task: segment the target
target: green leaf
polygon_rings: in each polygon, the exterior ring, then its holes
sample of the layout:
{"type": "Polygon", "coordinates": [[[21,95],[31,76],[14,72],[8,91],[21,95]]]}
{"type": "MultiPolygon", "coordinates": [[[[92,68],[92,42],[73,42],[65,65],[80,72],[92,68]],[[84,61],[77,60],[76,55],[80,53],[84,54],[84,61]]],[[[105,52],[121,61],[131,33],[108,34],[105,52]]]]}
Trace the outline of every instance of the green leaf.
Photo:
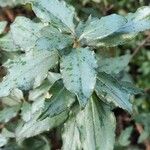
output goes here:
{"type": "Polygon", "coordinates": [[[31,0],[0,0],[0,6],[2,7],[11,6],[12,7],[18,5],[23,4],[31,0]]]}
{"type": "Polygon", "coordinates": [[[32,3],[32,8],[35,13],[42,21],[46,22],[50,22],[56,24],[56,26],[60,27],[62,23],[68,30],[74,33],[74,26],[73,19],[75,15],[74,8],[70,6],[67,5],[64,1],[54,0],[39,0],[35,1],[33,0],[32,3]]]}
{"type": "Polygon", "coordinates": [[[119,29],[120,29],[125,23],[126,25],[127,19],[121,16],[114,14],[112,15],[108,15],[110,16],[103,17],[100,19],[92,19],[90,23],[86,26],[81,36],[80,35],[80,40],[85,39],[87,44],[90,42],[97,40],[99,40],[104,38],[110,35],[119,29]]]}
{"type": "Polygon", "coordinates": [[[36,137],[27,139],[23,142],[22,146],[25,150],[29,150],[27,149],[32,150],[51,150],[51,145],[50,147],[49,139],[47,139],[43,136],[38,136],[36,137]]]}
{"type": "Polygon", "coordinates": [[[117,74],[125,69],[129,63],[131,56],[128,54],[118,57],[110,58],[105,58],[101,56],[98,56],[98,71],[100,72],[104,72],[108,74],[117,74]]]}
{"type": "Polygon", "coordinates": [[[116,126],[115,118],[109,107],[105,104],[103,102],[99,101],[95,98],[91,98],[85,109],[81,111],[77,114],[76,118],[72,118],[66,122],[64,129],[63,138],[63,148],[64,150],[71,149],[71,150],[76,149],[80,149],[89,150],[89,149],[93,150],[97,149],[102,150],[113,150],[113,146],[115,141],[115,124],[116,126]],[[69,138],[70,140],[67,139],[69,138]]]}
{"type": "Polygon", "coordinates": [[[121,26],[120,28],[111,35],[108,35],[110,36],[103,38],[105,39],[97,40],[94,41],[88,44],[92,45],[101,46],[106,46],[108,47],[120,45],[130,41],[132,39],[140,32],[143,31],[150,29],[150,6],[140,7],[135,13],[130,13],[126,16],[127,22],[126,24],[121,26]]]}
{"type": "Polygon", "coordinates": [[[5,21],[1,21],[0,24],[0,33],[1,35],[4,31],[7,24],[7,22],[5,21]]]}
{"type": "Polygon", "coordinates": [[[64,48],[73,44],[73,37],[67,34],[65,34],[61,32],[57,29],[51,26],[46,26],[48,27],[45,27],[40,31],[41,37],[37,42],[37,46],[38,44],[49,45],[49,49],[60,49],[58,50],[64,49],[64,48]]]}
{"type": "Polygon", "coordinates": [[[24,100],[23,92],[21,90],[17,89],[13,89],[10,94],[9,96],[1,98],[3,104],[7,106],[11,106],[9,107],[13,106],[18,105],[22,103],[22,100],[24,100]]]}
{"type": "Polygon", "coordinates": [[[34,101],[38,98],[42,96],[44,96],[44,94],[46,94],[55,82],[61,78],[61,75],[58,73],[49,72],[48,75],[47,79],[48,78],[49,79],[44,80],[42,84],[38,87],[34,89],[29,92],[29,100],[34,101]]]}
{"type": "Polygon", "coordinates": [[[105,73],[99,73],[97,79],[96,88],[96,92],[99,97],[105,101],[110,103],[114,103],[117,106],[127,110],[127,111],[132,112],[132,106],[129,100],[130,96],[130,95],[122,86],[119,81],[110,75],[109,75],[105,73]]]}
{"type": "Polygon", "coordinates": [[[56,116],[49,118],[51,117],[48,117],[43,120],[38,120],[36,119],[37,117],[34,118],[34,116],[31,120],[24,124],[20,124],[16,130],[16,137],[17,141],[21,141],[27,138],[35,136],[45,131],[47,131],[53,128],[58,126],[63,123],[66,119],[68,115],[69,114],[65,111],[60,114],[56,116]]]}
{"type": "Polygon", "coordinates": [[[129,127],[122,131],[120,137],[119,135],[118,143],[119,145],[124,146],[128,146],[130,144],[130,140],[129,139],[133,130],[133,129],[132,125],[131,127],[129,127]]]}
{"type": "Polygon", "coordinates": [[[16,105],[16,106],[9,107],[5,107],[4,109],[0,111],[0,123],[6,123],[12,119],[13,118],[17,116],[18,112],[20,109],[20,105],[16,105]]]}
{"type": "Polygon", "coordinates": [[[15,60],[8,60],[4,65],[8,70],[8,74],[4,77],[2,82],[0,84],[0,97],[3,97],[9,95],[10,91],[15,88],[18,88],[22,90],[28,90],[32,88],[34,86],[39,86],[46,76],[48,72],[49,69],[53,67],[57,63],[58,59],[58,56],[57,51],[46,51],[43,47],[43,51],[34,51],[36,50],[31,51],[26,54],[14,59],[15,60]]]}
{"type": "Polygon", "coordinates": [[[3,51],[11,52],[20,51],[20,47],[15,44],[12,37],[11,33],[10,32],[8,33],[4,36],[0,38],[0,49],[5,50],[3,51]]]}
{"type": "Polygon", "coordinates": [[[64,111],[70,108],[75,101],[75,95],[71,93],[67,90],[66,89],[63,85],[62,82],[56,82],[52,88],[51,87],[50,93],[52,96],[48,99],[46,99],[45,104],[45,109],[44,107],[43,112],[40,118],[52,117],[59,114],[64,111]]]}
{"type": "Polygon", "coordinates": [[[68,120],[65,122],[63,132],[62,134],[63,144],[62,150],[78,150],[82,149],[80,138],[80,133],[79,128],[78,128],[76,119],[74,114],[71,114],[68,120]]]}
{"type": "Polygon", "coordinates": [[[77,96],[79,100],[80,105],[84,108],[89,98],[93,92],[96,81],[96,72],[95,70],[97,66],[96,61],[94,54],[95,53],[89,50],[91,49],[87,48],[78,48],[76,49],[72,49],[72,50],[69,54],[62,57],[60,67],[61,65],[61,71],[63,79],[64,84],[67,89],[73,93],[75,93],[77,96]]]}
{"type": "Polygon", "coordinates": [[[36,116],[37,116],[38,119],[38,116],[37,115],[40,115],[43,111],[44,107],[45,99],[41,97],[40,96],[37,100],[36,98],[36,102],[35,100],[31,105],[30,103],[25,101],[22,105],[21,112],[21,117],[24,122],[27,122],[33,119],[35,115],[36,116]]]}
{"type": "Polygon", "coordinates": [[[13,40],[14,44],[18,46],[21,50],[25,51],[29,51],[32,47],[33,49],[35,45],[35,43],[39,38],[41,38],[40,30],[44,27],[44,24],[40,23],[36,23],[29,19],[25,17],[17,17],[13,24],[11,26],[11,37],[13,40]]]}
{"type": "Polygon", "coordinates": [[[0,134],[0,147],[2,147],[6,145],[8,141],[6,137],[4,135],[0,134]]]}
{"type": "Polygon", "coordinates": [[[115,118],[113,114],[108,106],[101,102],[96,99],[91,99],[91,100],[85,109],[86,110],[81,111],[77,117],[78,125],[81,133],[81,138],[83,146],[83,149],[88,150],[88,149],[92,149],[113,150],[113,146],[115,141],[115,129],[116,125],[115,118]]]}

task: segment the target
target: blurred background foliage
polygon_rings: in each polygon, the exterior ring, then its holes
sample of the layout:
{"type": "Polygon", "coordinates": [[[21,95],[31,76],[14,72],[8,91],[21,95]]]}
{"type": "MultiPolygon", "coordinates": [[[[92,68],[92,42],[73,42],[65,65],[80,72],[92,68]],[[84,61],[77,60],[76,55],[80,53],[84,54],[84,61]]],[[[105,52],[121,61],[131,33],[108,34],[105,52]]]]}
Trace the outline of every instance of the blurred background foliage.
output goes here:
{"type": "MultiPolygon", "coordinates": [[[[117,125],[116,134],[117,142],[116,140],[115,150],[150,150],[150,31],[146,31],[124,46],[120,46],[116,48],[102,49],[98,49],[98,50],[108,54],[114,56],[120,55],[128,52],[132,54],[131,62],[128,69],[126,70],[130,73],[123,76],[133,81],[136,86],[144,89],[144,95],[139,95],[135,98],[132,98],[134,106],[133,105],[134,113],[132,117],[124,111],[120,109],[114,110],[117,120],[117,125]]],[[[102,16],[108,15],[114,13],[118,13],[124,15],[129,12],[135,12],[137,8],[147,5],[150,5],[150,0],[65,0],[69,3],[74,6],[77,12],[77,17],[81,19],[81,20],[85,20],[91,15],[98,18],[102,16]]],[[[0,20],[7,20],[10,24],[14,20],[17,15],[24,15],[28,17],[33,18],[34,16],[33,12],[30,10],[30,6],[29,5],[25,6],[15,6],[14,8],[8,7],[4,8],[0,8],[0,20]]],[[[55,149],[60,148],[61,144],[59,134],[53,143],[52,140],[52,148],[55,149]]],[[[61,131],[54,129],[56,130],[47,136],[53,138],[57,133],[61,131]]],[[[38,142],[39,138],[35,138],[33,142],[38,142]]],[[[32,142],[29,140],[24,143],[29,144],[32,142]]],[[[44,143],[47,141],[42,139],[44,143]]]]}

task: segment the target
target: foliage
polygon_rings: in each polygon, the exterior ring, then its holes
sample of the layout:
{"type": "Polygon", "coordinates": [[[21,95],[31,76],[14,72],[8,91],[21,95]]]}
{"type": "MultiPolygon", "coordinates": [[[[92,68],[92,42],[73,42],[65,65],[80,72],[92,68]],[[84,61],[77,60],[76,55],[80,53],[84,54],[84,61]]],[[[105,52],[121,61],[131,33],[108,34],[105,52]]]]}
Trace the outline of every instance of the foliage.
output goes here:
{"type": "MultiPolygon", "coordinates": [[[[132,104],[130,100],[131,95],[139,94],[141,91],[133,86],[131,82],[122,81],[118,78],[118,74],[126,69],[131,57],[129,54],[115,57],[105,56],[97,50],[106,47],[112,47],[127,43],[132,39],[140,32],[150,29],[150,6],[141,7],[134,13],[130,13],[125,16],[114,14],[99,18],[88,17],[87,21],[82,21],[78,18],[74,8],[63,1],[55,0],[32,0],[23,2],[29,2],[37,18],[33,20],[25,17],[17,17],[11,26],[8,33],[4,35],[5,22],[0,22],[0,46],[2,57],[5,52],[5,58],[1,62],[8,72],[2,79],[0,83],[0,94],[2,106],[0,113],[0,121],[5,127],[0,134],[1,148],[6,149],[12,145],[21,148],[28,147],[32,141],[39,144],[33,144],[33,149],[51,149],[45,136],[40,135],[43,133],[61,125],[63,126],[63,134],[62,132],[63,144],[62,149],[101,149],[112,150],[115,142],[115,127],[116,121],[112,109],[118,107],[132,113],[132,104]],[[15,128],[9,126],[11,119],[16,119],[17,124],[15,128]],[[12,141],[16,138],[18,145],[12,141]],[[37,138],[30,138],[37,135],[37,138]]],[[[128,141],[128,136],[131,130],[128,130],[126,134],[120,137],[119,142],[125,146],[130,143],[128,141]]],[[[7,3],[0,3],[4,7],[7,3]]],[[[147,122],[142,123],[147,127],[147,122]]]]}

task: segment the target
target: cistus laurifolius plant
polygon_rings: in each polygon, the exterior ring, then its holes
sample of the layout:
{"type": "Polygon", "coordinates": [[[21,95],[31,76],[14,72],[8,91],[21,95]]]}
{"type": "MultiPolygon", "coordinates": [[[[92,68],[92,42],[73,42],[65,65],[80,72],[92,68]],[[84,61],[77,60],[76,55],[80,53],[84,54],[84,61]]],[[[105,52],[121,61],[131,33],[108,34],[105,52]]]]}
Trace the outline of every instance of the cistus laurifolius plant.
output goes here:
{"type": "MultiPolygon", "coordinates": [[[[128,42],[136,36],[140,32],[150,29],[150,6],[141,7],[134,13],[130,13],[125,16],[114,14],[99,18],[93,18],[91,15],[86,21],[82,21],[78,18],[74,8],[63,1],[55,0],[30,0],[22,2],[31,4],[32,9],[36,16],[33,20],[22,16],[16,18],[14,22],[10,25],[10,30],[7,34],[3,32],[7,22],[0,22],[0,38],[1,60],[2,66],[6,71],[6,75],[1,79],[0,86],[0,97],[3,108],[0,112],[0,121],[4,126],[0,136],[0,146],[6,146],[11,139],[16,139],[20,144],[27,139],[38,135],[46,144],[48,143],[45,137],[41,133],[48,131],[59,126],[62,128],[62,136],[63,144],[62,149],[67,150],[113,150],[113,146],[115,141],[115,132],[116,122],[112,110],[117,107],[124,109],[132,114],[132,104],[130,100],[131,96],[141,92],[141,91],[133,86],[132,83],[125,80],[121,80],[118,76],[127,66],[131,58],[130,54],[114,57],[110,57],[104,56],[100,50],[109,47],[114,47],[128,42]],[[16,119],[16,125],[10,129],[8,125],[12,118],[16,119]]],[[[46,145],[40,149],[50,149],[50,146],[46,145]]]]}

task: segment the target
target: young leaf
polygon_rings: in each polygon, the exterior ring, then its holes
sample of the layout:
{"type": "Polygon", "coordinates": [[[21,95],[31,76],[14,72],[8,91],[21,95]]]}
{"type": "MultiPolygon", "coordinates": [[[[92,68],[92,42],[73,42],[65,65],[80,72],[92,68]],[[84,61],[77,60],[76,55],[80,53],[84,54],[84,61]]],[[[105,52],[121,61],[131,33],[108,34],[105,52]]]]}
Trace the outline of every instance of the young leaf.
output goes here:
{"type": "Polygon", "coordinates": [[[37,16],[38,17],[42,19],[42,21],[46,22],[50,22],[56,24],[58,26],[60,26],[62,24],[70,31],[74,33],[74,26],[73,19],[75,15],[74,8],[70,6],[67,5],[64,1],[54,0],[39,0],[35,1],[30,0],[32,1],[32,8],[35,13],[37,16]]]}
{"type": "Polygon", "coordinates": [[[128,54],[126,54],[126,55],[118,57],[110,58],[105,58],[98,56],[98,71],[100,72],[104,72],[108,74],[117,74],[123,70],[125,69],[125,68],[128,64],[130,60],[131,56],[128,54]]]}
{"type": "Polygon", "coordinates": [[[127,111],[132,112],[132,106],[129,100],[130,96],[130,94],[125,90],[124,89],[120,83],[114,78],[112,76],[105,73],[99,73],[97,79],[96,88],[96,92],[99,97],[105,100],[110,103],[113,102],[115,105],[127,110],[127,111]]]}
{"type": "Polygon", "coordinates": [[[5,28],[7,24],[7,22],[6,21],[2,21],[1,23],[0,21],[0,34],[2,34],[3,33],[5,28]]]}
{"type": "Polygon", "coordinates": [[[58,59],[58,56],[57,51],[47,51],[43,49],[43,51],[36,51],[34,50],[13,60],[10,60],[3,65],[8,69],[8,74],[4,77],[2,82],[0,84],[0,97],[3,97],[9,95],[10,91],[15,88],[19,88],[22,90],[27,90],[31,88],[36,83],[34,82],[39,82],[45,78],[47,74],[49,69],[53,67],[57,63],[58,59]]]}
{"type": "Polygon", "coordinates": [[[112,34],[109,36],[104,38],[104,39],[92,41],[89,45],[104,46],[110,47],[119,45],[128,42],[136,36],[139,32],[144,31],[150,29],[150,6],[140,7],[135,13],[130,13],[126,16],[127,22],[127,23],[123,25],[117,30],[112,34]]]}
{"type": "Polygon", "coordinates": [[[29,51],[32,47],[33,49],[35,45],[35,43],[41,36],[40,31],[44,26],[44,24],[40,23],[36,23],[29,19],[25,17],[17,17],[13,24],[11,26],[11,35],[13,39],[14,44],[18,46],[21,50],[25,51],[29,51]]]}
{"type": "Polygon", "coordinates": [[[75,95],[71,93],[67,90],[66,89],[63,85],[62,82],[56,82],[52,88],[51,87],[50,94],[52,94],[51,98],[47,99],[46,99],[45,103],[45,107],[41,116],[41,118],[52,117],[58,114],[59,114],[64,111],[71,107],[72,105],[75,101],[75,95]]]}
{"type": "Polygon", "coordinates": [[[72,51],[67,55],[62,57],[60,67],[61,65],[61,71],[63,79],[64,84],[67,89],[73,93],[75,93],[77,96],[79,100],[80,105],[84,108],[86,104],[94,89],[94,88],[96,81],[96,72],[95,70],[97,66],[95,57],[93,52],[87,47],[88,48],[82,48],[72,49],[72,51]]]}

